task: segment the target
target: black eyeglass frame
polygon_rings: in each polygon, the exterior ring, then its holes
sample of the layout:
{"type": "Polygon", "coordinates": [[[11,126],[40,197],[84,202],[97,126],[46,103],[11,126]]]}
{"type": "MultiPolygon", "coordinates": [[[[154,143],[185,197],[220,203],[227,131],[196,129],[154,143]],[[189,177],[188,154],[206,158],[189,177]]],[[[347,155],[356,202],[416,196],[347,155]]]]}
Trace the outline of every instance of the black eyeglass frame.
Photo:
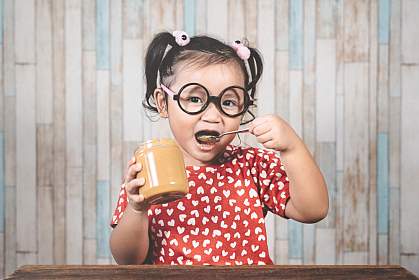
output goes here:
{"type": "Polygon", "coordinates": [[[250,106],[254,105],[254,100],[251,99],[246,89],[242,87],[238,86],[230,86],[226,88],[217,96],[212,96],[206,87],[196,82],[191,82],[193,83],[188,83],[184,85],[179,89],[178,93],[173,92],[172,90],[162,84],[161,83],[162,90],[168,94],[168,95],[172,96],[173,100],[177,101],[179,107],[186,113],[191,115],[195,115],[201,113],[207,109],[210,103],[214,103],[218,110],[227,116],[233,118],[245,114],[248,110],[250,106]],[[185,88],[193,85],[200,86],[205,90],[207,97],[207,102],[203,105],[201,109],[195,112],[190,112],[184,109],[181,104],[179,96],[185,88]],[[235,114],[229,114],[224,111],[221,104],[221,99],[224,93],[231,89],[238,89],[242,90],[245,94],[244,95],[244,104],[243,111],[239,113],[235,114]]]}

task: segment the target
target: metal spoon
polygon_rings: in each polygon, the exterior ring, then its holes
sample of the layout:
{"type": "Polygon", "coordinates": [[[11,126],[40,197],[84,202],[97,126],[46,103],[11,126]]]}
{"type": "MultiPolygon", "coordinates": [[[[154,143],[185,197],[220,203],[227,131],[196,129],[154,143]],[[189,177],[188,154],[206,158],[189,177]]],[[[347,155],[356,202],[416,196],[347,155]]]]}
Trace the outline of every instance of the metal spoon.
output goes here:
{"type": "Polygon", "coordinates": [[[213,135],[204,135],[198,136],[198,140],[202,142],[205,142],[211,144],[215,143],[219,141],[221,137],[230,134],[247,132],[250,130],[247,128],[245,129],[238,130],[226,132],[221,134],[217,136],[213,135]]]}

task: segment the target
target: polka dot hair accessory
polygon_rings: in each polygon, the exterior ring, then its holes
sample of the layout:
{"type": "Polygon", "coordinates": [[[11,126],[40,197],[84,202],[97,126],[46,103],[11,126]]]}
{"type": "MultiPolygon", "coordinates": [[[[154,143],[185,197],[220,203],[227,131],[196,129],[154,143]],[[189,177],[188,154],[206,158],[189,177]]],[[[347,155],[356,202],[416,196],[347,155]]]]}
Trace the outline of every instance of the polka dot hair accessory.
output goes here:
{"type": "Polygon", "coordinates": [[[231,44],[232,48],[236,51],[237,55],[243,60],[245,60],[249,59],[250,55],[250,50],[242,43],[238,40],[236,40],[231,44]]]}
{"type": "Polygon", "coordinates": [[[175,38],[176,43],[180,46],[185,46],[190,43],[190,39],[186,32],[182,31],[175,30],[172,34],[175,38]]]}

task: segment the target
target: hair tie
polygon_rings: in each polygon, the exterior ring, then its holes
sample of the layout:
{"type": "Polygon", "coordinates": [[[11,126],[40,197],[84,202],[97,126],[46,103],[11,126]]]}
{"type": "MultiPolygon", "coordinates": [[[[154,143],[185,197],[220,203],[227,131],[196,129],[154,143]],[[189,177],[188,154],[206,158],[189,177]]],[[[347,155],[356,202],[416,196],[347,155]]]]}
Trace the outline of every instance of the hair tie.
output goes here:
{"type": "Polygon", "coordinates": [[[180,46],[185,46],[190,43],[190,39],[187,33],[183,31],[175,30],[172,34],[175,38],[176,43],[180,46]]]}
{"type": "Polygon", "coordinates": [[[250,51],[248,47],[247,47],[242,43],[238,40],[235,40],[231,45],[231,47],[235,50],[237,54],[242,60],[246,60],[249,59],[250,55],[250,51]]]}

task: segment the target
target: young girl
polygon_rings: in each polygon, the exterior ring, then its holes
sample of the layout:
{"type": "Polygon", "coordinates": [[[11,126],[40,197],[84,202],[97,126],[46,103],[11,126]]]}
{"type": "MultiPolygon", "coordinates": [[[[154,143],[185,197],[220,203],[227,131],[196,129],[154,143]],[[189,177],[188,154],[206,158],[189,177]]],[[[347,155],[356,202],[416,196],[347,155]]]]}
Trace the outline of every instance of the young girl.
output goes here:
{"type": "Polygon", "coordinates": [[[328,211],[328,195],[324,179],[319,169],[302,141],[288,124],[278,116],[268,115],[255,118],[248,108],[255,104],[256,85],[262,73],[262,60],[257,51],[237,41],[230,46],[207,36],[190,37],[184,32],[177,31],[172,34],[165,32],[156,35],[147,51],[145,68],[147,83],[147,92],[143,103],[144,107],[168,119],[173,135],[184,156],[189,184],[189,192],[184,198],[160,205],[147,205],[138,190],[145,184],[145,178],[135,178],[142,166],[133,159],[129,161],[125,177],[111,225],[113,229],[110,240],[111,251],[118,264],[208,264],[215,265],[272,264],[268,251],[264,216],[269,212],[305,223],[314,223],[324,218],[328,211]],[[210,135],[217,136],[222,133],[236,130],[246,122],[250,132],[266,149],[230,145],[234,134],[221,137],[217,143],[202,142],[200,136],[210,135]]]}

